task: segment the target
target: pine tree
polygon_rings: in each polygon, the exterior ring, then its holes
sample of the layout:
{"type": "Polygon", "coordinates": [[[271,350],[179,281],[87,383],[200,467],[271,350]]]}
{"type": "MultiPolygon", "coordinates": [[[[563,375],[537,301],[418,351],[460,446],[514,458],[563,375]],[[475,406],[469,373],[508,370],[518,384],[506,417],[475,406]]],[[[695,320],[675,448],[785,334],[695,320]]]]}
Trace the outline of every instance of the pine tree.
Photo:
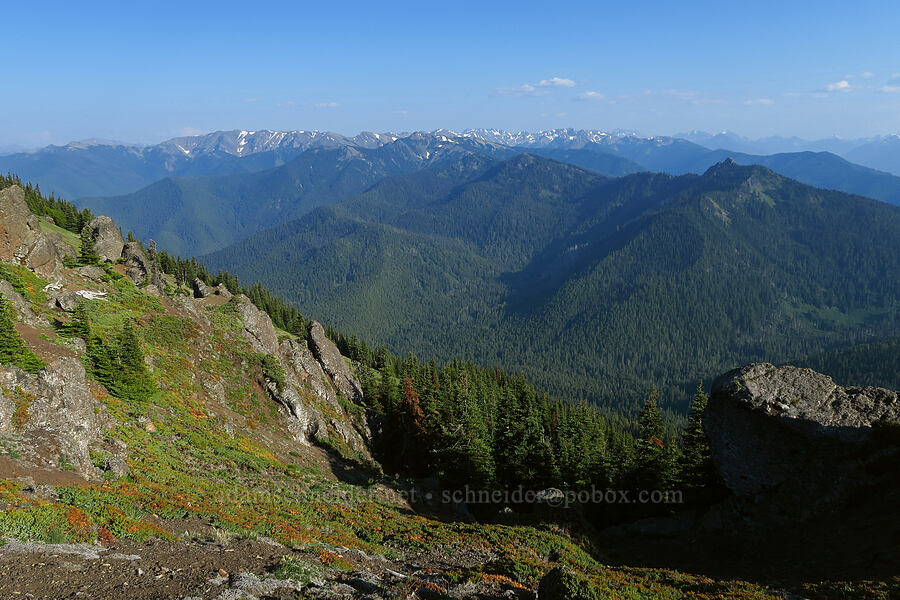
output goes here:
{"type": "Polygon", "coordinates": [[[34,373],[44,367],[45,363],[28,348],[21,336],[15,328],[15,320],[11,303],[0,293],[0,364],[17,366],[28,372],[34,373]]]}
{"type": "Polygon", "coordinates": [[[100,259],[95,247],[93,238],[90,230],[86,225],[81,229],[80,240],[80,248],[78,262],[82,265],[95,265],[99,263],[100,259]]]}
{"type": "Polygon", "coordinates": [[[74,312],[70,322],[61,329],[60,333],[65,336],[80,337],[86,341],[90,339],[91,333],[91,321],[87,306],[84,302],[79,302],[74,312]]]}
{"type": "Polygon", "coordinates": [[[688,418],[688,424],[682,436],[683,445],[682,454],[679,466],[679,480],[689,494],[695,497],[702,496],[704,489],[708,491],[715,484],[715,474],[708,439],[703,428],[703,416],[708,403],[708,398],[704,392],[701,384],[699,384],[692,401],[688,418]]]}
{"type": "Polygon", "coordinates": [[[665,429],[661,411],[657,404],[659,393],[655,387],[639,415],[640,437],[636,442],[636,449],[630,483],[640,489],[653,490],[669,489],[674,482],[677,452],[673,442],[667,443],[664,439],[664,433],[665,429]]]}

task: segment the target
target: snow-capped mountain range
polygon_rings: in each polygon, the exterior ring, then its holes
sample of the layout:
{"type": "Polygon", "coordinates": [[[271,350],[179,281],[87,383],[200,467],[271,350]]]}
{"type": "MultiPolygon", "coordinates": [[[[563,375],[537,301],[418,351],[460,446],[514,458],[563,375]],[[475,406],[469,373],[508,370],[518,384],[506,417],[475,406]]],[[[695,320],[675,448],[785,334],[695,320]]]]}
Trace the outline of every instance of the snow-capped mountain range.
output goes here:
{"type": "Polygon", "coordinates": [[[407,140],[407,152],[421,152],[423,164],[431,160],[431,153],[441,149],[434,144],[455,145],[496,158],[524,150],[614,176],[644,170],[674,173],[700,172],[724,154],[768,155],[777,152],[832,152],[854,163],[900,175],[900,134],[858,141],[858,145],[837,138],[807,143],[795,138],[751,140],[726,132],[707,134],[695,131],[679,136],[641,136],[631,132],[563,128],[535,132],[480,128],[457,131],[446,129],[415,132],[363,132],[351,137],[332,132],[311,130],[279,131],[230,130],[174,138],[158,144],[144,146],[97,140],[75,142],[62,146],[49,146],[40,150],[0,156],[0,172],[16,173],[24,179],[40,183],[42,189],[69,198],[116,195],[131,192],[167,177],[220,175],[261,171],[285,164],[311,148],[347,147],[366,151],[407,140]]]}

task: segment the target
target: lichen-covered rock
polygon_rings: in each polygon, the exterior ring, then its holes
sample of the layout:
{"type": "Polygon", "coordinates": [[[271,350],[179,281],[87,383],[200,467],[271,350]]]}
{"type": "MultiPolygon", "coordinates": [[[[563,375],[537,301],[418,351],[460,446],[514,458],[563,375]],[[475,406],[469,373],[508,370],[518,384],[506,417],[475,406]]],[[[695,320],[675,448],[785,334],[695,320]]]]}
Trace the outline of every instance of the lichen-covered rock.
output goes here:
{"type": "Polygon", "coordinates": [[[103,407],[91,393],[85,378],[85,370],[77,359],[61,358],[35,374],[29,374],[16,367],[0,368],[0,433],[17,433],[28,441],[28,446],[45,458],[49,466],[60,466],[56,462],[61,456],[79,473],[88,478],[98,477],[99,471],[91,462],[88,450],[90,445],[103,439],[103,430],[113,425],[103,407]]]}
{"type": "Polygon", "coordinates": [[[125,245],[125,241],[120,231],[112,219],[106,216],[98,216],[89,223],[88,226],[95,248],[101,259],[110,262],[115,262],[122,256],[122,252],[125,245]]]}
{"type": "Polygon", "coordinates": [[[310,347],[323,369],[331,378],[336,388],[348,399],[354,402],[359,402],[362,398],[362,389],[360,384],[351,372],[349,367],[333,342],[327,338],[324,328],[320,323],[313,321],[310,325],[309,331],[310,347]]]}
{"type": "Polygon", "coordinates": [[[842,501],[852,490],[873,483],[864,466],[875,460],[884,460],[883,450],[872,446],[873,426],[900,421],[900,399],[897,392],[875,387],[840,387],[829,377],[808,369],[777,367],[767,363],[757,363],[726,373],[714,382],[704,422],[716,466],[727,487],[739,497],[752,497],[758,505],[766,504],[777,511],[808,516],[842,501]]]}

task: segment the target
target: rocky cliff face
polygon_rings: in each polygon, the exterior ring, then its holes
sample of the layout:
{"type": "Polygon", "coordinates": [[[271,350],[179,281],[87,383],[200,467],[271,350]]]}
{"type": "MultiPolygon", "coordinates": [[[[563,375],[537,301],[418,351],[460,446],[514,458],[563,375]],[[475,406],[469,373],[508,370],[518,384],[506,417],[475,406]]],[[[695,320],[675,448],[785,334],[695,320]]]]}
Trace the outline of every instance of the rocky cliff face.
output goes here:
{"type": "Polygon", "coordinates": [[[284,374],[284,382],[278,382],[271,378],[267,382],[267,390],[286,410],[291,418],[290,429],[296,441],[307,444],[336,436],[353,450],[371,459],[368,448],[371,434],[363,414],[350,414],[340,402],[340,397],[355,402],[361,400],[361,387],[333,343],[325,337],[321,325],[314,322],[311,327],[315,356],[304,342],[288,338],[280,342],[269,315],[259,310],[245,295],[239,295],[230,300],[242,320],[244,337],[255,352],[271,355],[276,359],[284,374]]]}
{"type": "Polygon", "coordinates": [[[74,256],[75,250],[63,241],[59,235],[52,233],[42,233],[38,219],[30,211],[24,199],[24,190],[17,185],[0,191],[0,260],[24,265],[42,276],[50,276],[58,272],[62,265],[62,259],[66,256],[74,256]]]}
{"type": "Polygon", "coordinates": [[[37,467],[48,468],[70,467],[85,478],[96,478],[101,472],[91,463],[88,447],[103,440],[103,430],[113,425],[103,406],[92,393],[87,383],[85,371],[80,361],[74,358],[60,358],[32,376],[16,367],[0,368],[0,433],[22,435],[22,449],[25,461],[37,467]]]}
{"type": "Polygon", "coordinates": [[[724,374],[714,382],[705,421],[714,461],[726,485],[737,497],[749,499],[772,515],[788,517],[810,516],[833,508],[864,487],[876,485],[885,474],[884,465],[895,464],[900,453],[898,446],[882,443],[879,433],[900,421],[900,398],[896,392],[881,388],[840,387],[829,377],[807,369],[757,363],[724,374]]]}

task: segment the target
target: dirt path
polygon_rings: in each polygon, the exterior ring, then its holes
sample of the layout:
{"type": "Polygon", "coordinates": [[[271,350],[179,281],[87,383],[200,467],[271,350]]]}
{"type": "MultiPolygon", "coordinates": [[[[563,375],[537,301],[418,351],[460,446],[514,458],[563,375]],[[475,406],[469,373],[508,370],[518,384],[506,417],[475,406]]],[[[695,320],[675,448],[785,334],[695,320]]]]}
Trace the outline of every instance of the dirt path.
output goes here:
{"type": "MultiPolygon", "coordinates": [[[[0,548],[0,598],[9,599],[18,597],[51,600],[82,598],[110,600],[151,600],[193,598],[211,599],[219,596],[230,587],[236,574],[246,572],[263,575],[276,568],[287,549],[261,541],[242,540],[226,545],[197,542],[171,542],[158,540],[144,543],[122,541],[111,547],[83,545],[46,545],[9,541],[0,548]]],[[[293,597],[291,589],[287,595],[266,595],[272,598],[293,597]]]]}

